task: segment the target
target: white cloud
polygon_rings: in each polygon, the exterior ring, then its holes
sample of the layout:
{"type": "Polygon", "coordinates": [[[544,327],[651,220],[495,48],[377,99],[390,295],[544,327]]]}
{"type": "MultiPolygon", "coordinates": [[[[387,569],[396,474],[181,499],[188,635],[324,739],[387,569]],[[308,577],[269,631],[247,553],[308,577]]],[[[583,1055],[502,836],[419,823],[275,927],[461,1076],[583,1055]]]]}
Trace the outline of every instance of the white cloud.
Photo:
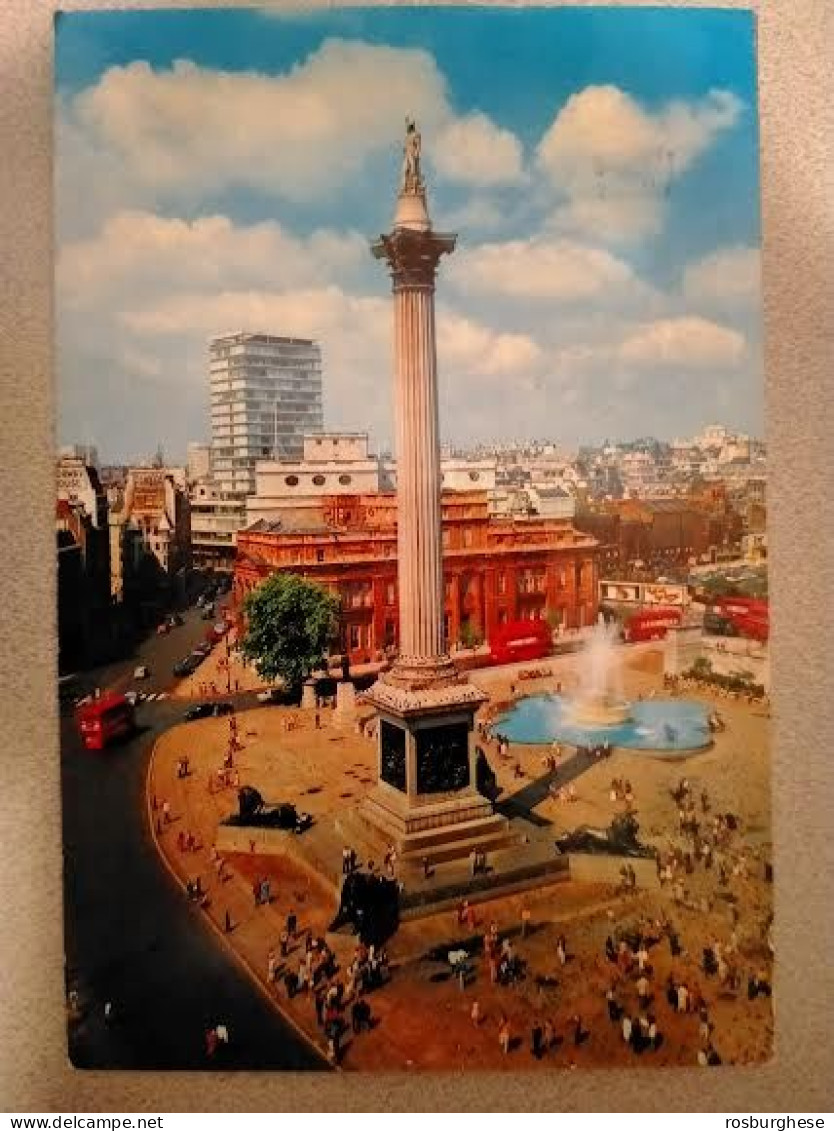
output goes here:
{"type": "Polygon", "coordinates": [[[57,107],[57,179],[61,230],[89,230],[96,216],[131,207],[157,207],[164,202],[195,204],[225,191],[248,188],[297,202],[334,201],[374,155],[390,152],[393,190],[406,113],[415,116],[424,135],[428,160],[445,180],[494,186],[518,182],[521,176],[521,146],[515,137],[479,112],[457,119],[447,99],[446,81],[429,52],[332,38],[287,73],[276,75],[206,68],[181,58],[170,69],[155,70],[144,60],[108,68],[96,82],[57,107]]]}
{"type": "Polygon", "coordinates": [[[622,362],[649,367],[703,368],[735,366],[744,359],[747,349],[745,337],[737,331],[699,317],[679,317],[659,320],[639,326],[622,341],[617,352],[622,362]]]}
{"type": "Polygon", "coordinates": [[[487,187],[520,183],[524,181],[522,144],[513,133],[499,127],[482,113],[476,112],[451,122],[432,143],[431,157],[434,168],[447,180],[487,187]]]}
{"type": "Polygon", "coordinates": [[[530,335],[497,331],[450,311],[440,310],[437,324],[437,347],[439,368],[450,375],[461,372],[477,377],[504,377],[522,375],[538,368],[544,357],[543,350],[530,335]]]}
{"type": "Polygon", "coordinates": [[[164,192],[200,187],[255,186],[299,201],[336,194],[372,151],[394,145],[402,130],[400,106],[433,125],[448,117],[444,80],[428,52],[330,39],[300,65],[284,75],[272,76],[251,72],[224,72],[200,67],[187,60],[178,60],[170,70],[154,71],[145,61],[109,68],[96,85],[77,94],[69,111],[74,120],[101,149],[120,155],[136,184],[164,192]]]}
{"type": "Polygon", "coordinates": [[[643,287],[627,263],[604,250],[586,246],[567,240],[540,240],[530,239],[482,244],[470,250],[464,250],[448,264],[448,277],[460,291],[520,298],[570,301],[596,299],[629,289],[635,291],[643,287]]]}
{"type": "Polygon", "coordinates": [[[613,382],[632,384],[641,377],[659,371],[670,376],[674,374],[727,372],[735,369],[748,358],[748,345],[746,337],[736,330],[700,317],[680,316],[604,326],[594,335],[588,331],[582,339],[558,349],[553,356],[553,372],[565,379],[605,374],[613,382]]]}
{"type": "Polygon", "coordinates": [[[683,279],[683,293],[691,302],[715,305],[746,306],[758,301],[761,293],[761,265],[759,248],[734,246],[719,249],[687,267],[683,279]]]}
{"type": "Polygon", "coordinates": [[[590,193],[573,197],[551,212],[547,220],[547,227],[556,232],[590,236],[602,243],[624,244],[657,235],[662,231],[664,220],[664,207],[659,197],[621,185],[615,195],[590,193]]]}
{"type": "Polygon", "coordinates": [[[588,86],[570,97],[540,141],[536,156],[538,168],[564,201],[554,212],[553,222],[568,231],[588,232],[615,240],[637,239],[658,232],[662,226],[667,187],[684,173],[712,145],[719,134],[735,125],[744,107],[731,92],[714,90],[698,102],[672,101],[654,112],[644,109],[632,97],[614,85],[588,86]]]}
{"type": "Polygon", "coordinates": [[[443,212],[441,225],[444,231],[459,231],[469,237],[474,232],[493,232],[501,228],[506,220],[506,214],[499,203],[487,196],[475,195],[456,208],[443,212]]]}
{"type": "Polygon", "coordinates": [[[360,269],[370,258],[366,240],[356,233],[336,233],[321,229],[305,239],[294,237],[273,221],[241,227],[220,214],[189,221],[143,212],[122,212],[108,219],[95,237],[69,242],[60,250],[56,270],[59,291],[66,308],[95,308],[102,300],[111,303],[117,295],[129,304],[138,296],[181,289],[214,291],[256,287],[306,286],[340,281],[360,269]]]}

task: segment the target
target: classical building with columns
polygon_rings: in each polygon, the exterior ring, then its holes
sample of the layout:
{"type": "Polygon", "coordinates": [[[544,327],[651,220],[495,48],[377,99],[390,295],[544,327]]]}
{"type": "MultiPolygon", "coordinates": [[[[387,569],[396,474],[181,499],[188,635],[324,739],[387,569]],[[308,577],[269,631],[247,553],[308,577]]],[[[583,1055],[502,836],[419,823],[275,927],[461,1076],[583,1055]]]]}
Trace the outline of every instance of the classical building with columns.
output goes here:
{"type": "MultiPolygon", "coordinates": [[[[597,614],[598,542],[589,535],[576,530],[569,520],[535,517],[510,519],[490,515],[487,491],[445,491],[442,496],[443,623],[446,647],[472,639],[487,639],[502,624],[521,619],[547,620],[551,625],[571,629],[594,623],[597,614]]],[[[397,501],[394,493],[329,496],[320,499],[319,525],[296,528],[260,520],[238,534],[234,589],[240,598],[273,573],[280,571],[298,573],[338,593],[341,599],[343,636],[353,662],[371,659],[387,648],[399,649],[399,596],[397,580],[397,501]]]]}

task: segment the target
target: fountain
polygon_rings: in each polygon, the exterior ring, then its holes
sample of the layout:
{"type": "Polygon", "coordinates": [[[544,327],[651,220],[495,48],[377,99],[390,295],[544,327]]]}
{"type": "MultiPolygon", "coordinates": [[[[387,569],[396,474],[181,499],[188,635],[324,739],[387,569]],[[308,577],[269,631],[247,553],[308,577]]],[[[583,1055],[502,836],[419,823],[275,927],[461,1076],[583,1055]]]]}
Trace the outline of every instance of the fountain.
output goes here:
{"type": "Polygon", "coordinates": [[[580,659],[578,688],[572,696],[552,693],[534,695],[521,699],[495,721],[494,730],[512,741],[527,744],[547,744],[557,741],[580,747],[605,745],[637,750],[661,757],[683,757],[712,745],[706,709],[696,701],[666,697],[629,701],[624,694],[621,656],[616,625],[607,625],[601,616],[593,629],[580,659]]]}
{"type": "Polygon", "coordinates": [[[566,714],[567,721],[581,727],[595,728],[616,726],[625,722],[631,715],[630,706],[623,696],[621,669],[615,653],[616,625],[607,626],[601,613],[583,652],[584,662],[581,672],[581,686],[578,694],[568,707],[566,714]]]}

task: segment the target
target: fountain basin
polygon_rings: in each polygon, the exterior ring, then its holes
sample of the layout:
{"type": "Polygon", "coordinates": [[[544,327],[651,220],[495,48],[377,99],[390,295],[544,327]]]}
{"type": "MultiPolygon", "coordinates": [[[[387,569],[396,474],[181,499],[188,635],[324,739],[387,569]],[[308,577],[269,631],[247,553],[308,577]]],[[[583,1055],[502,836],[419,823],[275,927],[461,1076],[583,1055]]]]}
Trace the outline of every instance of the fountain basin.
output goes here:
{"type": "Polygon", "coordinates": [[[625,709],[625,716],[614,722],[601,722],[591,714],[587,721],[581,721],[585,716],[576,714],[577,703],[557,694],[543,694],[521,699],[494,721],[492,729],[514,742],[535,745],[562,742],[571,745],[585,746],[607,743],[612,746],[638,750],[658,756],[677,757],[710,747],[712,739],[705,707],[696,701],[677,699],[657,699],[631,702],[618,701],[625,709]]]}
{"type": "Polygon", "coordinates": [[[595,695],[576,700],[566,708],[566,720],[576,726],[593,728],[618,726],[626,722],[631,717],[631,708],[628,702],[605,695],[595,695]]]}

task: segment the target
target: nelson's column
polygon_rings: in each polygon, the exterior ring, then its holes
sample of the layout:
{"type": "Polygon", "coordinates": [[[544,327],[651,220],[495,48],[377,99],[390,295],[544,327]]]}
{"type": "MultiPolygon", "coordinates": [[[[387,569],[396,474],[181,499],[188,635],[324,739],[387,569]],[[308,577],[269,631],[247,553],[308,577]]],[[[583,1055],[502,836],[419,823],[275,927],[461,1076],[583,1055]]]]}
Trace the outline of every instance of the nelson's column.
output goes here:
{"type": "Polygon", "coordinates": [[[402,178],[392,230],[372,244],[372,253],[387,263],[392,278],[394,306],[394,357],[400,655],[393,668],[378,679],[365,698],[378,710],[379,780],[360,808],[364,819],[397,844],[405,859],[424,856],[448,858],[467,855],[473,846],[487,849],[509,842],[508,821],[494,813],[491,802],[476,789],[476,755],[473,731],[474,714],[487,698],[458,671],[446,651],[444,636],[444,592],[441,527],[441,487],[434,296],[438,260],[455,249],[456,236],[432,230],[420,166],[420,135],[413,121],[407,120],[402,178]]]}

